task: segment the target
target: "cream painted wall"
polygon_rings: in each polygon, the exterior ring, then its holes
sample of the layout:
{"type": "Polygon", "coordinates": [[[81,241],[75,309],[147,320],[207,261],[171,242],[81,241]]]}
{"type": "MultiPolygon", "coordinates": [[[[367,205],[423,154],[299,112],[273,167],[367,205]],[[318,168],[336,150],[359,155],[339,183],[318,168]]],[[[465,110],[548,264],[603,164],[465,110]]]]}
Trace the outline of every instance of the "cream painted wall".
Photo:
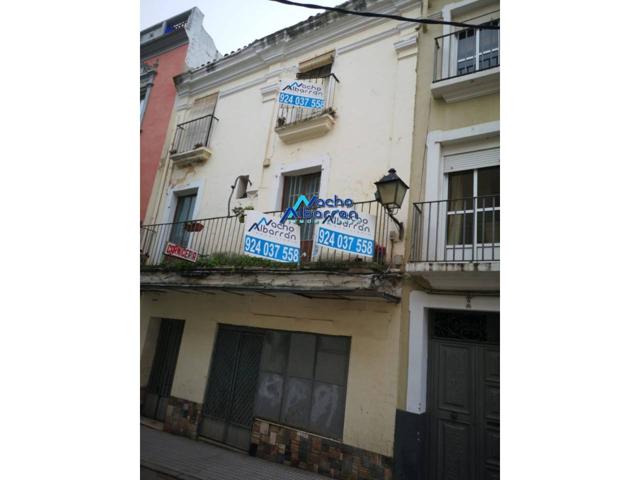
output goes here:
{"type": "Polygon", "coordinates": [[[184,319],[185,326],[172,389],[173,396],[199,402],[203,401],[210,361],[214,345],[216,328],[219,323],[325,334],[351,336],[351,341],[343,443],[392,456],[393,445],[397,388],[400,323],[400,309],[398,305],[380,302],[324,300],[313,300],[290,295],[272,298],[257,294],[240,297],[232,294],[220,293],[215,295],[170,293],[157,294],[145,293],[141,300],[142,318],[161,317],[184,319]]]}
{"type": "Polygon", "coordinates": [[[141,342],[140,382],[141,386],[146,386],[151,370],[156,347],[161,319],[157,318],[152,318],[148,316],[141,316],[141,334],[140,338],[141,342]]]}
{"type": "MultiPolygon", "coordinates": [[[[447,103],[442,99],[435,99],[431,96],[430,87],[433,77],[435,38],[443,34],[445,27],[430,25],[422,30],[418,40],[417,85],[424,87],[418,88],[416,94],[415,119],[415,133],[413,141],[411,176],[413,189],[409,192],[411,202],[423,201],[426,197],[425,187],[426,177],[432,173],[425,170],[427,132],[441,130],[451,130],[500,120],[500,93],[491,94],[453,103],[447,103]]],[[[468,4],[462,9],[453,9],[452,19],[458,21],[466,21],[481,15],[500,9],[499,1],[487,0],[453,2],[442,0],[433,0],[428,2],[428,6],[424,16],[436,16],[448,8],[468,4]]]]}
{"type": "MultiPolygon", "coordinates": [[[[375,183],[392,167],[409,184],[416,81],[416,46],[398,52],[394,44],[416,36],[415,26],[385,20],[367,22],[365,26],[342,35],[329,35],[320,28],[293,41],[282,49],[282,55],[274,55],[274,61],[264,61],[260,70],[247,74],[239,74],[220,82],[215,79],[224,76],[223,69],[187,81],[176,101],[176,119],[169,134],[172,139],[175,125],[188,117],[188,107],[198,97],[219,92],[215,114],[220,120],[215,126],[211,141],[213,156],[205,164],[184,168],[175,168],[168,162],[169,172],[161,194],[157,198],[160,203],[158,217],[147,222],[171,221],[168,207],[172,188],[201,179],[203,187],[196,218],[225,215],[230,186],[238,175],[249,174],[258,195],[256,199],[242,200],[232,199],[231,207],[250,204],[260,211],[280,209],[278,176],[281,169],[297,163],[328,157],[328,168],[321,173],[327,179],[327,194],[352,197],[355,201],[374,200],[375,183]],[[335,90],[336,123],[332,131],[321,137],[287,145],[274,133],[277,105],[274,95],[264,98],[260,89],[281,80],[294,78],[298,63],[331,50],[336,52],[333,71],[340,81],[335,90]],[[311,46],[288,57],[287,51],[307,44],[311,46]],[[263,167],[264,160],[269,158],[270,166],[263,167]]],[[[408,16],[419,16],[419,3],[413,1],[413,6],[401,12],[408,16]]],[[[397,217],[405,219],[410,209],[407,201],[397,217]]],[[[397,245],[395,253],[402,253],[402,245],[397,245]]],[[[267,49],[259,55],[270,56],[267,49]]]]}
{"type": "MultiPolygon", "coordinates": [[[[427,199],[426,185],[435,183],[427,181],[428,175],[440,175],[439,171],[430,171],[426,169],[427,151],[427,136],[429,132],[453,130],[500,120],[500,97],[499,93],[474,98],[454,103],[447,103],[441,99],[433,99],[430,89],[433,78],[435,37],[443,35],[444,27],[433,25],[422,27],[418,40],[418,50],[416,72],[417,87],[415,101],[414,132],[411,157],[411,189],[409,193],[409,205],[427,199]]],[[[410,359],[410,342],[414,341],[410,327],[410,298],[417,296],[430,299],[425,305],[434,308],[459,308],[462,301],[466,302],[466,296],[443,296],[444,300],[436,305],[432,299],[441,297],[427,295],[421,287],[413,282],[407,282],[403,288],[398,390],[398,408],[418,412],[415,406],[416,398],[409,398],[409,393],[415,386],[416,378],[408,378],[408,371],[417,371],[415,366],[416,358],[410,359]]],[[[481,0],[469,3],[462,13],[454,11],[453,20],[466,21],[476,17],[500,9],[499,2],[491,0],[481,0]]],[[[444,0],[431,0],[423,2],[422,16],[438,18],[446,6],[461,3],[444,0]]],[[[409,215],[405,245],[405,250],[409,248],[412,240],[413,222],[409,215]]],[[[499,311],[499,299],[483,299],[479,302],[493,302],[499,311]]]]}

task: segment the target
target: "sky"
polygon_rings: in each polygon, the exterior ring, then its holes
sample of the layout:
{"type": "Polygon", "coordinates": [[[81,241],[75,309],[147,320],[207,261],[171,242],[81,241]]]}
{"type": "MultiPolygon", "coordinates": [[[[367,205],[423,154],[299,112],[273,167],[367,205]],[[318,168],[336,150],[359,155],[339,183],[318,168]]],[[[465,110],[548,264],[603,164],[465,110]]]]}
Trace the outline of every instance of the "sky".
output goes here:
{"type": "MultiPolygon", "coordinates": [[[[218,50],[224,54],[245,46],[257,39],[281,29],[299,22],[311,16],[325,11],[280,4],[267,0],[141,0],[140,23],[140,30],[144,29],[196,6],[204,13],[204,28],[212,37],[218,50]]],[[[314,0],[306,2],[328,6],[336,6],[345,0],[314,0]]]]}

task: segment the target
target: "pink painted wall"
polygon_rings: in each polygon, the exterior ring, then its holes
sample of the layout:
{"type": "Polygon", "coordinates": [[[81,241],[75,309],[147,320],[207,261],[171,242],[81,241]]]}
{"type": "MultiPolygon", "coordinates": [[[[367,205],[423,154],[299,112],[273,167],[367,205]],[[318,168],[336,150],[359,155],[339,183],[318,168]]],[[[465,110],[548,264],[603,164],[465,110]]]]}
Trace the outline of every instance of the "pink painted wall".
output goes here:
{"type": "Polygon", "coordinates": [[[185,44],[170,51],[144,60],[149,66],[158,63],[157,71],[150,94],[141,126],[140,143],[140,220],[144,219],[153,186],[154,179],[158,168],[167,132],[176,94],[173,77],[186,70],[185,59],[189,45],[185,44]]]}

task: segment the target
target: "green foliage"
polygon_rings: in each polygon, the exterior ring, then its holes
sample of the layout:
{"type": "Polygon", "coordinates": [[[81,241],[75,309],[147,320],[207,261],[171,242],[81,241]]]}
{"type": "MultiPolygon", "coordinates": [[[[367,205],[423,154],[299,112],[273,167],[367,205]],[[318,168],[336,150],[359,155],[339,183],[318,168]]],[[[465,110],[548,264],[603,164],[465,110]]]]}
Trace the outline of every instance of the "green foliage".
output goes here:
{"type": "Polygon", "coordinates": [[[293,263],[274,262],[269,260],[237,254],[215,254],[200,256],[197,262],[190,262],[174,258],[165,258],[162,264],[153,266],[143,266],[141,261],[142,271],[180,271],[203,270],[291,270],[314,271],[322,270],[329,271],[369,270],[378,272],[384,270],[386,266],[373,262],[351,261],[323,261],[304,263],[300,265],[293,263]]]}

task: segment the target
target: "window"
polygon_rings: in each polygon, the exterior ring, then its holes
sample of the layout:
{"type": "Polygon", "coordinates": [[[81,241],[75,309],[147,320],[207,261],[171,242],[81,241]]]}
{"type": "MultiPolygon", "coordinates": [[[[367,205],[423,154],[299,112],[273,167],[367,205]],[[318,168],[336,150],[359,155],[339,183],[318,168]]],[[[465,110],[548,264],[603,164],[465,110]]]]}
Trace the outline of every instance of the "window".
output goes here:
{"type": "Polygon", "coordinates": [[[499,166],[461,171],[448,174],[447,236],[447,245],[497,244],[500,240],[500,187],[499,166]]]}
{"type": "Polygon", "coordinates": [[[331,74],[335,53],[336,52],[332,51],[300,63],[298,67],[297,79],[305,79],[325,77],[331,74]]]}
{"type": "MultiPolygon", "coordinates": [[[[499,30],[467,29],[456,33],[457,43],[457,75],[462,75],[494,67],[499,66],[499,30]]],[[[483,25],[499,26],[499,19],[484,23],[483,25]]]]}
{"type": "Polygon", "coordinates": [[[237,199],[242,199],[247,198],[247,191],[249,183],[249,175],[238,176],[238,181],[237,185],[236,196],[237,199]]]}
{"type": "Polygon", "coordinates": [[[350,341],[349,337],[343,337],[274,331],[270,331],[266,334],[263,346],[258,389],[255,408],[256,416],[275,421],[332,438],[341,438],[343,429],[350,341]]]}
{"type": "Polygon", "coordinates": [[[149,94],[150,92],[151,86],[150,84],[140,89],[140,123],[142,124],[148,101],[149,94]]]}
{"type": "MultiPolygon", "coordinates": [[[[313,195],[319,195],[321,172],[306,174],[285,176],[284,181],[282,205],[282,210],[285,210],[295,204],[299,196],[304,194],[309,201],[313,195]]],[[[313,220],[300,224],[301,232],[301,254],[303,261],[309,260],[312,252],[314,233],[314,225],[313,220]]]]}
{"type": "Polygon", "coordinates": [[[185,222],[192,219],[197,195],[195,194],[189,194],[191,195],[178,196],[176,208],[173,222],[177,225],[173,225],[170,237],[170,242],[186,247],[188,246],[189,238],[189,233],[185,227],[186,223],[178,223],[181,222],[185,222]]]}
{"type": "Polygon", "coordinates": [[[207,115],[212,115],[214,112],[217,100],[217,93],[198,98],[194,101],[193,105],[189,111],[189,120],[197,119],[207,115]]]}
{"type": "Polygon", "coordinates": [[[332,67],[332,63],[328,63],[328,64],[308,70],[302,72],[298,72],[296,76],[299,79],[312,79],[325,77],[331,74],[332,67]]]}

